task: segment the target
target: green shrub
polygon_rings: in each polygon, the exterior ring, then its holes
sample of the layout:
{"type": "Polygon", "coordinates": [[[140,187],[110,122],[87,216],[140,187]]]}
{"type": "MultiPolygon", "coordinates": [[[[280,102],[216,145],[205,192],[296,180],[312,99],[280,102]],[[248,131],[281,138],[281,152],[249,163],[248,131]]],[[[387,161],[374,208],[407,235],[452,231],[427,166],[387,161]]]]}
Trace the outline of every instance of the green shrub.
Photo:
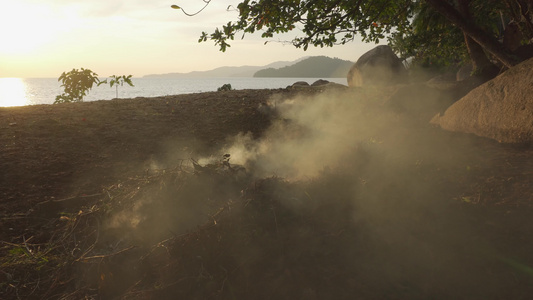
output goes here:
{"type": "MultiPolygon", "coordinates": [[[[122,86],[126,83],[131,86],[133,87],[134,86],[131,80],[132,75],[127,75],[129,76],[123,75],[121,76],[114,75],[110,76],[111,80],[109,81],[110,87],[116,86],[116,98],[118,98],[118,86],[119,84],[122,86]]],[[[98,86],[102,84],[108,84],[107,79],[98,83],[98,86]]]]}
{"type": "Polygon", "coordinates": [[[54,104],[58,103],[83,102],[83,97],[87,95],[88,91],[92,88],[95,83],[99,83],[98,74],[95,73],[88,69],[81,68],[81,70],[73,69],[69,72],[63,72],[58,80],[62,82],[61,86],[64,87],[64,93],[60,95],[56,96],[54,104]]]}

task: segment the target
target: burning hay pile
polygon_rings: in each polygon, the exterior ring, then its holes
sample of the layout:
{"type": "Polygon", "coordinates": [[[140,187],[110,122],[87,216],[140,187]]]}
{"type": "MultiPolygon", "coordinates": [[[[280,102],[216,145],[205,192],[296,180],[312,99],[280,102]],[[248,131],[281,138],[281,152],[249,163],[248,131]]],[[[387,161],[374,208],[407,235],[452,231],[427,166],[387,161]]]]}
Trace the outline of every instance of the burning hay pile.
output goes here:
{"type": "MultiPolygon", "coordinates": [[[[201,166],[194,162],[195,169],[183,163],[178,167],[170,170],[156,170],[106,188],[98,194],[44,201],[25,214],[9,216],[11,226],[28,226],[18,243],[3,242],[1,250],[2,275],[5,279],[2,284],[3,298],[56,298],[60,296],[75,299],[93,294],[106,294],[108,289],[117,290],[116,284],[128,280],[120,277],[120,272],[107,265],[126,258],[137,260],[156,244],[165,238],[180,236],[202,224],[216,222],[216,217],[241,193],[234,176],[223,173],[223,168],[232,168],[226,157],[224,163],[201,166]],[[194,170],[202,167],[204,171],[194,170]]],[[[126,267],[131,272],[139,266],[137,262],[129,262],[126,267]]]]}
{"type": "Polygon", "coordinates": [[[331,267],[337,258],[335,252],[331,252],[349,231],[347,211],[340,206],[326,205],[315,199],[312,185],[300,186],[275,177],[253,180],[241,167],[231,165],[227,154],[220,162],[204,165],[192,160],[173,169],[153,171],[106,188],[101,194],[43,202],[26,215],[12,216],[20,227],[36,218],[40,219],[39,228],[27,228],[19,243],[2,243],[3,298],[47,299],[114,298],[133,299],[182,297],[192,299],[244,297],[255,295],[292,295],[296,297],[316,293],[313,289],[321,284],[324,274],[331,277],[342,276],[342,271],[331,267]],[[334,223],[318,217],[333,211],[338,217],[334,223]],[[295,210],[301,201],[316,202],[306,210],[295,210]],[[302,290],[295,289],[294,285],[302,286],[302,290]],[[315,264],[318,258],[322,264],[315,264]]]}
{"type": "Polygon", "coordinates": [[[21,235],[0,245],[0,299],[416,299],[499,298],[528,299],[532,292],[529,269],[512,260],[515,249],[531,249],[522,246],[524,234],[485,235],[486,231],[496,232],[496,226],[485,220],[500,221],[478,209],[469,200],[476,192],[471,185],[485,176],[486,160],[469,140],[455,139],[405,120],[373,98],[357,101],[358,93],[345,95],[331,94],[316,98],[295,98],[278,104],[272,126],[258,138],[245,133],[232,137],[215,160],[181,160],[177,167],[150,170],[106,187],[96,194],[43,201],[27,213],[5,216],[1,222],[21,235]],[[493,245],[497,238],[512,242],[493,245]]]}

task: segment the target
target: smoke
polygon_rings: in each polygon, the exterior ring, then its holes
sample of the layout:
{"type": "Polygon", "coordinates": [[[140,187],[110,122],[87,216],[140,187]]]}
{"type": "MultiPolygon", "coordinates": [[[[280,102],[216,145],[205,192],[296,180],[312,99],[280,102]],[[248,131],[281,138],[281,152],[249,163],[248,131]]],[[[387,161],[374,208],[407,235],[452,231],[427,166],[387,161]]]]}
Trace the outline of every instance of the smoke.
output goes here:
{"type": "MultiPolygon", "coordinates": [[[[262,110],[274,119],[269,129],[258,139],[247,133],[241,133],[229,139],[226,146],[216,156],[197,159],[209,172],[192,175],[183,172],[178,175],[168,174],[146,183],[129,209],[116,215],[108,225],[121,233],[129,229],[133,237],[154,244],[171,235],[177,236],[208,222],[218,222],[211,217],[221,206],[232,207],[227,218],[211,231],[206,231],[201,249],[189,244],[191,253],[202,259],[201,267],[216,266],[209,272],[224,272],[222,279],[232,275],[232,283],[239,287],[240,274],[247,274],[242,284],[254,277],[253,290],[241,289],[235,291],[247,295],[286,295],[303,290],[318,294],[345,296],[357,280],[367,290],[387,296],[405,290],[407,295],[443,296],[478,293],[478,283],[483,282],[487,286],[496,286],[498,278],[484,273],[484,264],[497,254],[470,226],[461,211],[457,212],[452,199],[464,191],[461,180],[451,181],[452,175],[467,180],[480,165],[470,140],[449,136],[439,130],[412,120],[412,115],[399,113],[388,102],[392,89],[366,89],[332,90],[317,94],[296,96],[290,99],[273,98],[262,110]],[[230,154],[231,166],[242,165],[251,176],[243,179],[216,173],[208,164],[216,165],[224,154],[230,154]],[[345,277],[346,281],[333,279],[323,286],[317,285],[313,278],[322,282],[321,271],[332,278],[345,277]],[[281,273],[286,291],[269,286],[281,273]],[[226,260],[239,271],[229,275],[222,265],[226,260]],[[318,272],[307,272],[312,265],[318,272]],[[225,205],[238,202],[243,205],[225,205]]],[[[183,270],[168,264],[174,273],[183,270]]],[[[189,245],[183,244],[176,251],[183,251],[189,245]]],[[[176,285],[174,292],[188,288],[176,285]]],[[[484,288],[484,293],[490,296],[490,288],[484,288]]]]}
{"type": "MultiPolygon", "coordinates": [[[[394,90],[385,88],[367,88],[363,89],[331,89],[311,95],[303,93],[289,99],[274,97],[259,110],[270,115],[273,121],[269,129],[259,138],[254,138],[251,133],[241,133],[230,138],[220,152],[213,156],[199,158],[198,163],[202,166],[219,164],[223,154],[230,154],[231,166],[243,165],[250,177],[236,177],[217,180],[198,177],[190,178],[182,174],[173,179],[167,175],[153,179],[151,184],[142,188],[128,209],[114,215],[109,224],[109,228],[133,228],[136,234],[154,240],[171,234],[180,234],[208,220],[211,213],[224,201],[239,198],[248,178],[260,179],[275,176],[290,182],[313,182],[328,181],[332,178],[345,184],[334,188],[326,187],[317,194],[350,194],[350,205],[358,219],[387,220],[398,218],[410,218],[427,207],[424,199],[442,198],[448,193],[441,193],[438,180],[424,178],[425,174],[445,174],[447,169],[461,168],[466,171],[472,165],[471,156],[453,150],[450,141],[434,134],[436,129],[411,121],[412,116],[402,116],[387,101],[394,90]],[[147,231],[141,234],[140,229],[147,231]]],[[[168,147],[174,149],[165,157],[152,157],[146,163],[146,173],[151,174],[196,151],[179,143],[170,143],[168,147]]],[[[293,210],[311,210],[323,200],[307,195],[302,198],[294,197],[285,204],[293,210]]],[[[432,97],[425,92],[424,97],[432,97]]]]}
{"type": "Polygon", "coordinates": [[[254,140],[250,134],[240,134],[229,141],[231,145],[222,151],[231,154],[233,163],[244,165],[248,169],[257,177],[276,175],[291,180],[309,179],[314,178],[325,170],[338,168],[344,165],[347,160],[353,159],[353,154],[362,144],[375,143],[380,143],[381,136],[394,118],[393,113],[383,107],[383,101],[378,99],[368,99],[359,89],[351,92],[333,91],[314,96],[300,96],[278,103],[277,99],[269,103],[278,112],[278,116],[270,128],[260,140],[254,140]]]}
{"type": "MultiPolygon", "coordinates": [[[[258,179],[273,176],[281,177],[290,182],[316,179],[323,175],[338,172],[358,172],[357,176],[353,175],[356,182],[364,182],[375,175],[364,174],[363,169],[380,169],[384,166],[370,165],[375,152],[388,152],[384,151],[392,137],[396,137],[403,128],[392,124],[399,122],[396,114],[384,106],[383,91],[358,89],[347,91],[333,89],[324,93],[315,95],[300,95],[290,99],[272,98],[262,110],[275,118],[271,126],[259,139],[255,139],[251,133],[241,133],[229,139],[226,146],[213,156],[199,158],[198,163],[202,166],[219,163],[223,154],[230,154],[230,162],[233,166],[242,165],[252,177],[258,179]],[[390,128],[396,128],[394,134],[390,128]]],[[[233,199],[239,198],[232,189],[234,185],[205,178],[190,178],[184,175],[163,185],[159,181],[167,181],[169,175],[152,179],[153,183],[140,187],[140,191],[127,209],[115,214],[108,224],[109,229],[130,229],[142,239],[155,240],[170,234],[180,234],[208,220],[214,208],[205,203],[221,198],[222,193],[233,199]]],[[[149,175],[196,152],[180,143],[169,143],[168,148],[173,149],[167,156],[151,157],[145,164],[145,171],[149,175]]],[[[299,199],[293,203],[287,204],[295,210],[308,206],[310,202],[299,199]]],[[[182,168],[191,168],[190,164],[182,163],[182,168]]],[[[241,186],[237,192],[247,187],[241,186]]],[[[396,146],[395,152],[400,152],[396,146]]],[[[377,162],[383,162],[381,157],[377,162]]]]}
{"type": "Polygon", "coordinates": [[[378,280],[383,276],[392,282],[404,280],[432,286],[425,276],[429,272],[439,277],[442,287],[466,289],[476,275],[478,265],[460,275],[452,276],[473,253],[490,253],[481,238],[473,245],[470,239],[476,234],[468,229],[467,220],[455,210],[452,199],[462,192],[462,185],[448,181],[453,175],[468,179],[480,163],[476,160],[471,141],[467,138],[454,138],[430,126],[414,122],[411,115],[400,115],[389,105],[383,91],[355,89],[347,92],[332,91],[312,96],[300,96],[271,104],[278,114],[270,129],[260,139],[254,140],[250,134],[240,134],[230,140],[230,145],[222,151],[231,154],[233,164],[242,164],[257,178],[278,176],[296,184],[306,182],[304,190],[299,196],[284,196],[277,193],[286,208],[298,213],[323,211],[318,217],[332,224],[348,218],[366,240],[351,239],[339,247],[347,249],[368,249],[355,258],[343,250],[339,250],[346,258],[346,264],[358,268],[368,268],[369,275],[378,280]],[[459,251],[455,245],[466,245],[459,251]]]}

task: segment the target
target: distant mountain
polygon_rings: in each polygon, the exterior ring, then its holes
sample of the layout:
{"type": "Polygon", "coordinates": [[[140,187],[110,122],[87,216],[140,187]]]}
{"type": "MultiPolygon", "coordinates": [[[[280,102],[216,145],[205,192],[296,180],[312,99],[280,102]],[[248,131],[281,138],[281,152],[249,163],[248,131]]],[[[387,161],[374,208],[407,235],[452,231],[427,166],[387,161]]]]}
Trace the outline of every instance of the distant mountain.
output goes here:
{"type": "Polygon", "coordinates": [[[289,66],[285,66],[280,68],[269,68],[258,71],[252,76],[257,77],[287,77],[310,78],[341,78],[346,77],[349,70],[353,66],[354,62],[343,60],[336,58],[331,58],[324,56],[315,56],[313,57],[309,57],[289,66]]]}
{"type": "Polygon", "coordinates": [[[185,73],[152,74],[143,76],[145,78],[205,78],[228,77],[251,77],[258,71],[267,68],[280,68],[288,66],[299,62],[304,59],[309,57],[305,57],[294,61],[280,61],[269,64],[265,66],[242,66],[236,67],[230,66],[226,66],[206,71],[196,71],[185,73]]]}

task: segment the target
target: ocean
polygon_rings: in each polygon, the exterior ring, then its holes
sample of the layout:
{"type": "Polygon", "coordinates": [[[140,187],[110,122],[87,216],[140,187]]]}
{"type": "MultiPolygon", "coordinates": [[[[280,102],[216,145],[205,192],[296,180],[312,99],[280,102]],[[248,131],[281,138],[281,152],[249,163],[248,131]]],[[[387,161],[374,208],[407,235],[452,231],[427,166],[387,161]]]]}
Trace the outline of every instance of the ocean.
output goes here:
{"type": "MultiPolygon", "coordinates": [[[[267,89],[284,88],[298,81],[305,81],[311,84],[320,78],[238,78],[233,77],[229,78],[132,78],[134,87],[126,85],[118,87],[118,98],[152,97],[215,91],[225,84],[231,84],[233,89],[267,89]]],[[[64,91],[56,78],[32,78],[28,79],[14,78],[0,78],[0,107],[21,106],[43,104],[53,104],[55,97],[64,91]]],[[[116,98],[116,92],[115,85],[112,89],[109,85],[101,85],[90,90],[84,101],[107,100],[116,98]]],[[[323,78],[326,80],[346,85],[346,78],[323,78]]]]}

